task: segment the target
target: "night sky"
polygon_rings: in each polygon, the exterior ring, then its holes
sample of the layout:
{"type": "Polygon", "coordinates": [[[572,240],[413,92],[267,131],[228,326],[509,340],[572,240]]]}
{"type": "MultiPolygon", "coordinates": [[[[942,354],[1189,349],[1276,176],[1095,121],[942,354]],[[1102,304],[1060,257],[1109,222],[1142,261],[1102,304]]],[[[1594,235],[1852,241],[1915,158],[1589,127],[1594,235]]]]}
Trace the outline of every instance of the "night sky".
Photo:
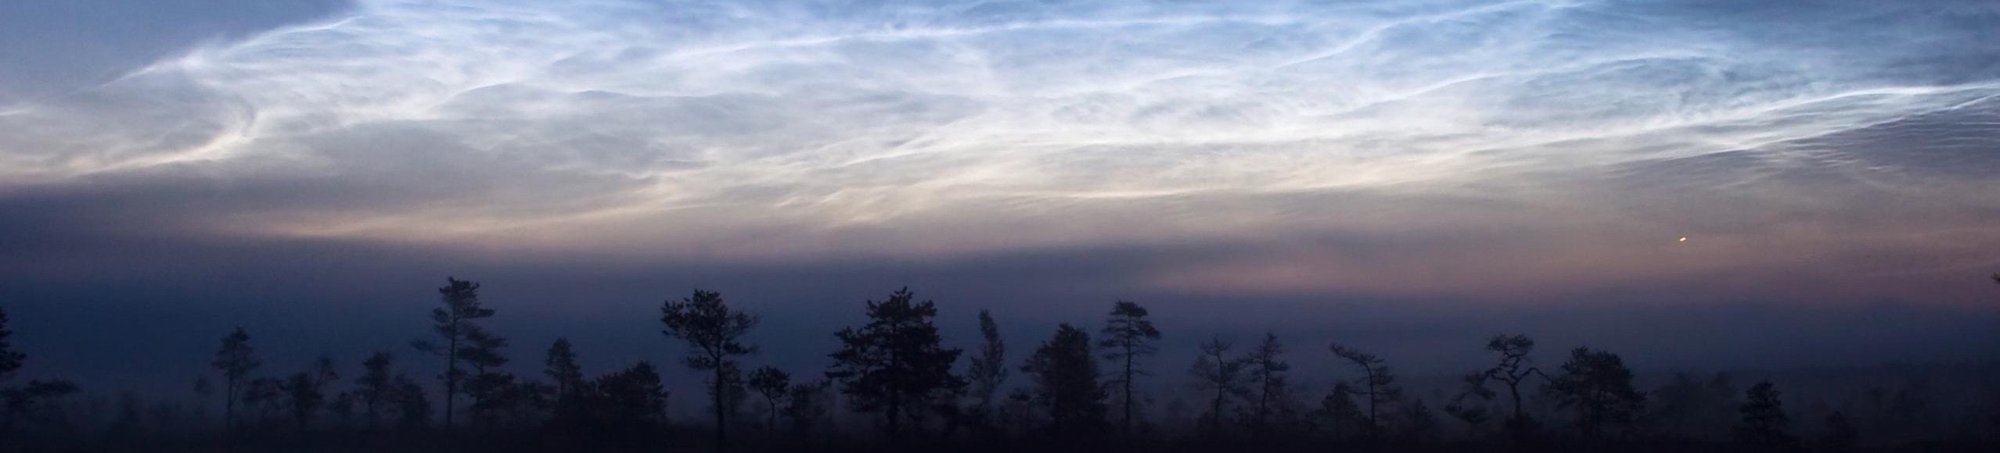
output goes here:
{"type": "MultiPolygon", "coordinates": [[[[1199,339],[1279,333],[1303,371],[1332,370],[1331,339],[1382,353],[1407,374],[1453,374],[1479,365],[1484,337],[1514,331],[1541,338],[1547,356],[1584,344],[1620,352],[1639,370],[1951,363],[1995,359],[2000,336],[2000,223],[2000,7],[1986,1],[1883,1],[859,2],[423,1],[0,1],[0,298],[30,359],[25,376],[70,376],[90,390],[183,394],[231,325],[249,328],[271,374],[300,369],[322,352],[353,368],[369,350],[395,350],[426,371],[407,341],[428,334],[426,315],[447,275],[480,281],[519,372],[535,372],[551,339],[571,336],[593,374],[642,359],[671,365],[682,347],[659,333],[658,304],[707,288],[766,318],[753,336],[768,351],[750,360],[809,372],[825,365],[834,329],[861,322],[861,303],[905,285],[939,304],[948,343],[971,345],[978,308],[994,310],[1019,356],[1064,321],[1095,326],[1119,297],[1149,305],[1167,336],[1158,374],[1178,379],[1199,339]]],[[[666,375],[678,388],[698,378],[679,370],[666,375]]]]}

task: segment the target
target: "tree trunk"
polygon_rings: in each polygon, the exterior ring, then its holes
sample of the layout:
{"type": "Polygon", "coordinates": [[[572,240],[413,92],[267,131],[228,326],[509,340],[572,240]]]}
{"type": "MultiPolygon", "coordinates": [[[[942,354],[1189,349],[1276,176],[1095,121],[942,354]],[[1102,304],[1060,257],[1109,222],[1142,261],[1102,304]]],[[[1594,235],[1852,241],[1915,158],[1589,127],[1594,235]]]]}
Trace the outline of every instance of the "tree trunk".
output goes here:
{"type": "Polygon", "coordinates": [[[1134,375],[1133,366],[1133,347],[1128,343],[1125,348],[1124,378],[1123,385],[1124,397],[1123,408],[1124,434],[1128,436],[1132,435],[1134,402],[1133,398],[1133,379],[1134,375]]]}
{"type": "Polygon", "coordinates": [[[716,364],[712,395],[716,421],[715,436],[716,445],[718,451],[726,450],[727,445],[726,430],[726,411],[724,403],[727,386],[725,379],[725,372],[721,361],[719,357],[714,363],[716,364]]]}
{"type": "MultiPolygon", "coordinates": [[[[444,427],[448,429],[454,425],[455,399],[458,392],[457,388],[459,377],[456,358],[458,339],[458,335],[454,334],[448,340],[446,384],[446,393],[444,427]]],[[[457,332],[455,323],[452,331],[457,332]]]]}

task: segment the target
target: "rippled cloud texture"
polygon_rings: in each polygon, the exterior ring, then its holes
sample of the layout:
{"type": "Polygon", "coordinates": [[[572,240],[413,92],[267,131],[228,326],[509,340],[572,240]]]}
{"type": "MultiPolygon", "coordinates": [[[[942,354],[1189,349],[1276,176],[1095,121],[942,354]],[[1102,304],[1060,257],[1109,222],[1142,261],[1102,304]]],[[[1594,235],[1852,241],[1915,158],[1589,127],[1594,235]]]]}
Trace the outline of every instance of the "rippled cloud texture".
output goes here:
{"type": "Polygon", "coordinates": [[[120,77],[0,105],[0,199],[15,236],[5,267],[51,278],[103,271],[91,253],[115,256],[163,242],[244,241],[334,243],[480,257],[481,262],[792,269],[881,259],[995,270],[988,277],[1061,288],[1097,285],[1167,298],[1233,294],[1307,301],[1344,297],[1436,298],[1464,306],[1512,306],[1614,293],[1663,302],[1712,304],[1753,299],[1798,308],[1882,302],[1964,307],[1992,299],[1978,279],[2000,264],[2000,9],[1986,2],[1383,1],[1379,2],[847,2],[363,1],[337,12],[134,64],[120,77]],[[1069,282],[1039,273],[1097,266],[1115,271],[1080,272],[1069,282]]]}

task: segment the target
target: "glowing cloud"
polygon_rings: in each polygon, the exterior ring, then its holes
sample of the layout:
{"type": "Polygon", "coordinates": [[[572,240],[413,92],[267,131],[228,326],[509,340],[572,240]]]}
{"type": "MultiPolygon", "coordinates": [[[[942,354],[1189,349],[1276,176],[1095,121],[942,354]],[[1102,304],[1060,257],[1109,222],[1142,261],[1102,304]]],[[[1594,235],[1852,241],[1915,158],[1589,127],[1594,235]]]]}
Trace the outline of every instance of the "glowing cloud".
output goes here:
{"type": "Polygon", "coordinates": [[[0,108],[0,191],[79,186],[218,186],[205,215],[171,216],[167,223],[220,234],[329,237],[513,250],[772,259],[863,253],[927,256],[1087,245],[1306,241],[1317,245],[1235,260],[1167,267],[1160,284],[1351,289],[1448,288],[1515,279],[1558,287],[1575,278],[1620,281],[1730,266],[1783,267],[1801,258],[1769,259],[1771,249],[1713,247],[1787,235],[1770,247],[1848,255],[1876,253],[1865,233],[1939,269],[1979,263],[1918,236],[1959,232],[1991,245],[1996,189],[1973,176],[1924,168],[1891,150],[1914,128],[1953,136],[1929,148],[1989,169],[2000,159],[1951,149],[1992,149],[2000,102],[2000,53],[1991,46],[1992,6],[1859,2],[1769,19],[1757,5],[1722,15],[1693,6],[1611,1],[1293,3],[981,2],[922,4],[481,1],[472,3],[374,0],[331,19],[197,48],[95,88],[0,108]],[[1692,231],[1705,237],[1672,260],[1632,253],[1645,239],[1692,231]],[[1370,256],[1325,237],[1401,241],[1409,248],[1370,256]],[[1861,209],[1852,203],[1930,198],[1928,205],[1861,209]],[[1501,272],[1470,264],[1531,258],[1539,264],[1501,272]],[[1472,273],[1471,282],[1439,283],[1410,275],[1472,273]],[[1873,218],[1879,208],[1904,211],[1895,221],[1873,218]]]}

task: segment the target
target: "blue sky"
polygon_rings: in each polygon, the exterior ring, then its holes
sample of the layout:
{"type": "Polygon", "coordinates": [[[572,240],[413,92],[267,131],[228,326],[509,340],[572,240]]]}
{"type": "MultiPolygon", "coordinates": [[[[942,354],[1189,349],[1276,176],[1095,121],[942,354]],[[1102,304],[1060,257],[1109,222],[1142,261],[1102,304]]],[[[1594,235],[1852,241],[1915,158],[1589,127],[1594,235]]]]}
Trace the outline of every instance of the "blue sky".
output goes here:
{"type": "MultiPolygon", "coordinates": [[[[9,309],[54,321],[17,329],[68,354],[122,343],[82,344],[74,328],[110,311],[128,325],[180,310],[187,326],[128,328],[157,335],[160,355],[197,353],[229,324],[271,325],[300,352],[392,347],[416,332],[429,291],[446,273],[488,281],[501,308],[539,317],[514,325],[526,355],[545,337],[619,320],[637,333],[604,335],[594,345],[636,356],[652,303],[702,285],[772,311],[840,313],[905,283],[951,304],[1010,312],[1024,338],[1057,321],[1093,319],[1115,297],[1142,297],[1189,333],[1283,331],[1309,342],[1351,334],[1412,354],[1516,328],[1569,341],[1618,345],[1669,366],[1840,360],[1837,351],[1868,344],[1953,361],[1992,337],[1994,288],[1981,277],[2000,268],[2000,9],[1981,2],[1384,1],[1380,2],[793,2],[479,1],[240,2],[164,1],[0,5],[0,233],[0,293],[9,309]],[[1694,330],[1773,343],[1743,354],[1690,351],[1660,337],[1694,330]],[[1656,335],[1597,325],[1644,319],[1667,322],[1656,335]],[[373,343],[339,339],[355,330],[382,332],[373,343]]],[[[774,335],[772,341],[818,347],[818,335],[774,335]]],[[[50,358],[58,369],[92,370],[94,360],[50,358]]],[[[799,322],[799,331],[830,331],[838,322],[799,322]]]]}

